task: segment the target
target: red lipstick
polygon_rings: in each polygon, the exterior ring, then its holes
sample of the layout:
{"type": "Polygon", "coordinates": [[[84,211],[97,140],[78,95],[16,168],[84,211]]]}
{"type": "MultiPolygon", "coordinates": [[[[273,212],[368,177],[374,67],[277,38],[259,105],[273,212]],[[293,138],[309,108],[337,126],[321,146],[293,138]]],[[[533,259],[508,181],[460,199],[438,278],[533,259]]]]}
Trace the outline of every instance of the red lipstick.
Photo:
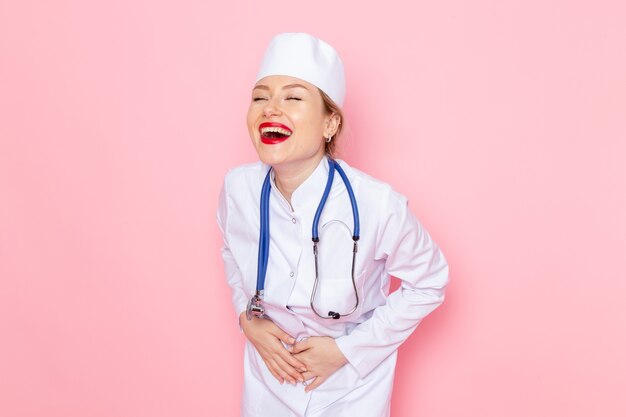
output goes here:
{"type": "Polygon", "coordinates": [[[274,122],[264,122],[259,125],[259,129],[261,141],[265,144],[276,144],[281,143],[288,139],[293,132],[290,128],[280,123],[274,122]]]}

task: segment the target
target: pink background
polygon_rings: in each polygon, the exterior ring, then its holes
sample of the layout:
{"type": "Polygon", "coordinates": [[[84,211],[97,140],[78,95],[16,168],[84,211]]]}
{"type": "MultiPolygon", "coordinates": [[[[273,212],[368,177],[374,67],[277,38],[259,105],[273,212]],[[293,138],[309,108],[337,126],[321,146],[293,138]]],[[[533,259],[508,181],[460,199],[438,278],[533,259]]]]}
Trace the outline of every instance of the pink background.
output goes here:
{"type": "Polygon", "coordinates": [[[347,69],[348,89],[343,157],[350,163],[391,184],[409,197],[411,206],[445,252],[451,265],[452,279],[447,300],[401,349],[392,415],[430,417],[626,416],[626,191],[626,6],[623,1],[523,0],[384,1],[370,4],[360,1],[81,1],[0,1],[0,416],[145,416],[237,416],[239,408],[242,342],[223,275],[215,216],[219,187],[227,168],[255,159],[244,124],[250,89],[263,49],[274,32],[308,31],[330,42],[342,53],[347,69]]]}

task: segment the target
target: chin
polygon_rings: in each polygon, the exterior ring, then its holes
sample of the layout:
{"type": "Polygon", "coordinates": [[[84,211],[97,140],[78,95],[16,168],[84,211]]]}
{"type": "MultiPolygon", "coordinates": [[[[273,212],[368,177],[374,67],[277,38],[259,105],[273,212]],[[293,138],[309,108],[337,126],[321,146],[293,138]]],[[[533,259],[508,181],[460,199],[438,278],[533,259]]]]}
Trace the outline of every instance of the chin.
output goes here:
{"type": "Polygon", "coordinates": [[[281,163],[288,162],[288,158],[283,154],[281,152],[277,152],[273,149],[269,149],[262,145],[256,148],[257,154],[260,160],[265,164],[273,166],[281,163]]]}

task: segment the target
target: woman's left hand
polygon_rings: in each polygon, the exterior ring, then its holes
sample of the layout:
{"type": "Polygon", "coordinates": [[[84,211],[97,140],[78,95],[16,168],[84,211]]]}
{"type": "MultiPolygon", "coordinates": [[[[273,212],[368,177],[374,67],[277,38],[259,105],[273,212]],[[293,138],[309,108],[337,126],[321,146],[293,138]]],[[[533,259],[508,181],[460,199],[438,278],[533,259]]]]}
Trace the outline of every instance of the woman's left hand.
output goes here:
{"type": "Polygon", "coordinates": [[[338,369],[348,362],[346,358],[338,347],[334,339],[330,337],[322,336],[315,336],[308,338],[293,345],[291,351],[295,358],[302,362],[306,365],[307,372],[302,373],[303,378],[307,380],[314,378],[313,382],[306,386],[305,392],[308,392],[316,388],[338,369]]]}

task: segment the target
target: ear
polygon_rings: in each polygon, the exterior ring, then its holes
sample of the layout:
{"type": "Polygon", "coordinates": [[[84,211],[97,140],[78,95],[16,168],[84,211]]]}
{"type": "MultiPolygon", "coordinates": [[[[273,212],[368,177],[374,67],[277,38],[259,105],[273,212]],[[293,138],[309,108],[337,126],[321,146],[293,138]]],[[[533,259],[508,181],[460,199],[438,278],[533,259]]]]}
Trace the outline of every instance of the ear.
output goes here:
{"type": "Polygon", "coordinates": [[[325,132],[325,137],[334,137],[341,123],[341,118],[338,113],[333,113],[328,116],[326,120],[326,124],[324,134],[325,132]]]}

